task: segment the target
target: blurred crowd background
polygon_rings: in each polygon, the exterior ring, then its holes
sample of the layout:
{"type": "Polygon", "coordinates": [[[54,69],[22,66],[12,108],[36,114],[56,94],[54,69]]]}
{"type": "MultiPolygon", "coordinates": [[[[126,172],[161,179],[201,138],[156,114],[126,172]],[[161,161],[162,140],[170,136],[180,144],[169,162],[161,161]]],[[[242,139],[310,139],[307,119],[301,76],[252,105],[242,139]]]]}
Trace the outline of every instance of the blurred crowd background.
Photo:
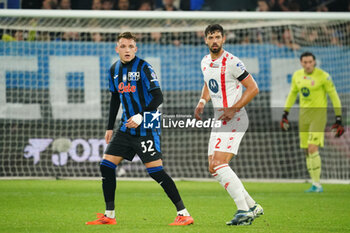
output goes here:
{"type": "Polygon", "coordinates": [[[183,11],[319,11],[323,12],[330,11],[350,11],[350,0],[0,0],[0,7],[29,9],[59,9],[66,10],[70,9],[75,10],[145,10],[176,11],[182,10],[183,11]]]}
{"type": "MultiPolygon", "coordinates": [[[[15,0],[7,1],[7,8],[16,8],[16,1],[17,1],[17,8],[26,9],[69,10],[89,9],[94,10],[132,10],[179,11],[279,11],[323,11],[335,11],[350,12],[350,0],[15,0]]],[[[261,44],[265,43],[272,44],[279,46],[285,46],[290,49],[297,50],[304,46],[327,46],[331,45],[340,46],[350,46],[350,23],[346,21],[335,26],[331,24],[319,25],[316,27],[294,27],[294,30],[287,26],[282,26],[266,28],[257,28],[229,30],[227,32],[227,42],[234,44],[261,44]]],[[[99,42],[115,42],[117,35],[116,33],[64,32],[26,31],[18,30],[0,30],[0,37],[2,41],[76,41],[99,42]]],[[[168,32],[159,32],[141,33],[137,34],[138,42],[144,43],[163,44],[171,44],[178,46],[183,44],[200,45],[204,44],[203,36],[203,31],[185,32],[180,33],[168,32]]],[[[4,6],[4,0],[0,0],[0,6],[4,6]]],[[[171,22],[167,26],[172,27],[171,22]]],[[[185,21],[183,27],[186,28],[185,21]]]]}

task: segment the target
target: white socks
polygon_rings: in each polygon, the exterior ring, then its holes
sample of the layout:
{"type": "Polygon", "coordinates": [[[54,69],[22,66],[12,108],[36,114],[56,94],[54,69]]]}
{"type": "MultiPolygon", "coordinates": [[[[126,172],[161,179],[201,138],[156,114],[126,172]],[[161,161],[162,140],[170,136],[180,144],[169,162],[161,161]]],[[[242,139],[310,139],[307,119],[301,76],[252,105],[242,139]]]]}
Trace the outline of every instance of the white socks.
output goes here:
{"type": "Polygon", "coordinates": [[[105,216],[109,218],[115,218],[115,210],[105,210],[105,216]]]}
{"type": "Polygon", "coordinates": [[[177,210],[177,215],[186,216],[190,216],[190,215],[186,208],[185,209],[178,211],[177,210]]]}
{"type": "Polygon", "coordinates": [[[249,208],[250,208],[254,207],[256,202],[252,198],[244,188],[244,196],[247,204],[249,208]]]}
{"type": "Polygon", "coordinates": [[[312,184],[318,188],[321,188],[323,186],[319,183],[321,182],[312,182],[312,184]]]}
{"type": "Polygon", "coordinates": [[[243,210],[248,211],[250,207],[254,206],[255,202],[250,196],[244,188],[244,187],[242,183],[237,176],[234,171],[230,168],[228,164],[222,164],[214,168],[215,172],[213,175],[215,179],[219,181],[221,185],[225,188],[236,204],[238,210],[243,210]]]}

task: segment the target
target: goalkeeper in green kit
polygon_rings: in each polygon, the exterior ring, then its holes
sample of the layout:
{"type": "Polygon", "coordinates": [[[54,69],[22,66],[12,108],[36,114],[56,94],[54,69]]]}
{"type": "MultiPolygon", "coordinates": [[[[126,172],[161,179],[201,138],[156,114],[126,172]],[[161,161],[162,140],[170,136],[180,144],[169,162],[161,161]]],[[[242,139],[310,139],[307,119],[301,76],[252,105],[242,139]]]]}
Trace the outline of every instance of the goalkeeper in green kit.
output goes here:
{"type": "Polygon", "coordinates": [[[332,131],[335,132],[335,137],[340,137],[344,132],[344,128],[342,125],[342,118],[341,103],[335,87],[330,75],[326,72],[316,67],[316,60],[314,55],[309,52],[305,52],[300,57],[300,61],[303,69],[297,70],[293,75],[291,89],[287,98],[285,105],[284,113],[282,117],[281,128],[286,131],[289,127],[288,117],[289,109],[293,106],[299,92],[300,111],[299,114],[299,125],[300,147],[306,150],[306,162],[308,171],[312,180],[312,187],[305,192],[323,192],[323,189],[320,183],[321,165],[321,159],[319,153],[319,147],[324,147],[324,132],[327,120],[327,94],[328,94],[332,102],[336,117],[336,122],[332,127],[332,131]]]}

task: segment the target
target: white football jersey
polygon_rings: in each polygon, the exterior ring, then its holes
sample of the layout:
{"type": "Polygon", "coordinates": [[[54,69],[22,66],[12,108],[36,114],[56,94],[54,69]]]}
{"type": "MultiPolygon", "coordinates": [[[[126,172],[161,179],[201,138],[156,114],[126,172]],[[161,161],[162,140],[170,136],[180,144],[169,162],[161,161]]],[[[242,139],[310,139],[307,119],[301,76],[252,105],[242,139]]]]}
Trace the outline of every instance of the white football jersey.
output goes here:
{"type": "Polygon", "coordinates": [[[204,57],[201,62],[201,68],[204,78],[204,80],[207,84],[212,102],[215,109],[226,107],[230,107],[234,105],[241,98],[242,94],[242,84],[239,82],[250,76],[246,69],[242,61],[240,61],[237,57],[226,51],[225,50],[221,57],[213,61],[209,53],[204,57]]]}

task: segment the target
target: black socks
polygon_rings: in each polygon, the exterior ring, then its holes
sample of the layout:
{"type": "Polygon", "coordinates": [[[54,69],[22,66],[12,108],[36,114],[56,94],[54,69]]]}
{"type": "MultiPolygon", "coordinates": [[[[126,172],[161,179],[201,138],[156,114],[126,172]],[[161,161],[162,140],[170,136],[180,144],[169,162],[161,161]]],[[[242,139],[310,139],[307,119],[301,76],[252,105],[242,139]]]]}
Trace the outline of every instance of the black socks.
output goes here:
{"type": "Polygon", "coordinates": [[[107,160],[102,160],[100,164],[100,169],[102,177],[102,185],[106,206],[106,210],[114,210],[115,208],[114,202],[115,198],[116,180],[116,169],[117,165],[107,160]]]}
{"type": "Polygon", "coordinates": [[[170,176],[164,171],[162,166],[157,167],[147,168],[147,170],[150,176],[161,185],[165,192],[171,200],[176,207],[177,211],[179,211],[185,209],[185,207],[174,182],[170,176]]]}

